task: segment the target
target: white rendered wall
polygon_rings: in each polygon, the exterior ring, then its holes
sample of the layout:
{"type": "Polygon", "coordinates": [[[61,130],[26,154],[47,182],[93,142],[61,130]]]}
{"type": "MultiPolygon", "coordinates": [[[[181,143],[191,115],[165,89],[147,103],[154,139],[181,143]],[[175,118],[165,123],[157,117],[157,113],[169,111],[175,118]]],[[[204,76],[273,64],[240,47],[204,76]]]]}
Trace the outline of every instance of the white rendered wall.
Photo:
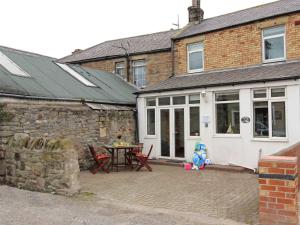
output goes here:
{"type": "MultiPolygon", "coordinates": [[[[195,142],[200,141],[207,145],[209,158],[216,164],[227,165],[231,164],[253,169],[257,167],[260,149],[262,150],[262,155],[271,155],[287,147],[300,141],[300,87],[298,81],[288,81],[284,82],[260,83],[259,84],[212,88],[206,89],[207,96],[205,99],[201,98],[200,111],[201,129],[200,138],[189,138],[186,133],[185,146],[186,160],[190,161],[193,155],[195,142]],[[253,138],[253,127],[252,100],[251,96],[253,88],[272,87],[286,87],[286,92],[287,98],[286,102],[287,136],[286,140],[257,140],[253,138]],[[219,91],[234,90],[232,89],[240,90],[240,118],[247,116],[251,118],[251,123],[240,123],[240,135],[231,136],[229,135],[215,135],[215,129],[214,112],[215,108],[214,99],[214,92],[219,91]],[[210,121],[207,128],[202,122],[203,116],[208,116],[210,121]]],[[[150,137],[146,136],[146,106],[145,97],[181,95],[192,93],[201,93],[204,89],[190,90],[164,93],[148,94],[139,96],[137,104],[138,108],[139,130],[139,140],[145,144],[145,151],[148,151],[149,145],[154,144],[154,149],[152,157],[160,157],[159,110],[156,110],[156,136],[150,137]]],[[[185,119],[185,123],[188,124],[188,116],[186,112],[185,119]]]]}

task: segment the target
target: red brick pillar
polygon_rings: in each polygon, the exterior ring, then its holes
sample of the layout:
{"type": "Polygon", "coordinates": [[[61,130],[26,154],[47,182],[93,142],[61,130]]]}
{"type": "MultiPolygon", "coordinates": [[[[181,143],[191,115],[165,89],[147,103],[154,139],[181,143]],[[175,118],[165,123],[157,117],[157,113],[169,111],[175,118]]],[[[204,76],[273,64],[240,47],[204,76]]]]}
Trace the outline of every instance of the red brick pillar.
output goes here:
{"type": "Polygon", "coordinates": [[[297,157],[268,156],[261,159],[259,163],[259,209],[260,225],[298,225],[298,182],[297,175],[298,177],[297,164],[297,157]]]}

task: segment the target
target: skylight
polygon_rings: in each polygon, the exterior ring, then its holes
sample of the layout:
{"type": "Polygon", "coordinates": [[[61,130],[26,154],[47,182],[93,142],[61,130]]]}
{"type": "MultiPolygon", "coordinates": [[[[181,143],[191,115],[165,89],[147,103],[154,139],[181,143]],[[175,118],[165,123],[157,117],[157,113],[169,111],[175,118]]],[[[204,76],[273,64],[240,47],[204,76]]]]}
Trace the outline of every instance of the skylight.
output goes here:
{"type": "Polygon", "coordinates": [[[25,77],[30,77],[30,75],[24,71],[15,63],[13,61],[0,51],[0,64],[8,71],[12,74],[25,77]]]}
{"type": "Polygon", "coordinates": [[[87,86],[94,87],[96,87],[96,85],[92,83],[81,75],[67,65],[65,64],[57,63],[57,65],[67,72],[75,78],[82,83],[87,86]]]}

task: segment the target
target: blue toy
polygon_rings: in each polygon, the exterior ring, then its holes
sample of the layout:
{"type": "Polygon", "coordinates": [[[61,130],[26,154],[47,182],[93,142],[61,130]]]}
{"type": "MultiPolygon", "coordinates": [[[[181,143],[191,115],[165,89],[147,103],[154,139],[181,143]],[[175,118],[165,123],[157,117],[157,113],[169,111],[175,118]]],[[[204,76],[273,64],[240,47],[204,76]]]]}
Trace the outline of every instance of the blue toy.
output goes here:
{"type": "Polygon", "coordinates": [[[205,164],[207,157],[207,152],[206,145],[197,143],[195,146],[195,150],[193,158],[193,168],[191,169],[199,170],[199,168],[203,168],[205,164]]]}

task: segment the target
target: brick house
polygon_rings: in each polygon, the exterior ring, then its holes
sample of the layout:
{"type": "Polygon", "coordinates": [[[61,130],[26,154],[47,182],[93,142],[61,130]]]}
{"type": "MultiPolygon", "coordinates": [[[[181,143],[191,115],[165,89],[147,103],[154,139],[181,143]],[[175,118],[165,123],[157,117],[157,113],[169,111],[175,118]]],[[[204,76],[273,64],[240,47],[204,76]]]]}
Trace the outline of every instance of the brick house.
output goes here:
{"type": "Polygon", "coordinates": [[[178,159],[191,161],[195,143],[201,141],[207,145],[209,158],[215,163],[224,165],[233,164],[253,169],[257,167],[260,155],[269,155],[300,141],[300,4],[300,0],[283,0],[203,20],[204,11],[200,8],[200,0],[193,0],[193,4],[189,9],[189,24],[178,33],[173,39],[173,76],[155,85],[149,86],[137,93],[138,97],[139,139],[146,145],[155,144],[155,151],[152,156],[158,158],[178,159]]]}
{"type": "Polygon", "coordinates": [[[172,69],[172,59],[171,48],[172,43],[171,38],[178,33],[177,29],[168,31],[144,35],[116,40],[107,41],[85,50],[75,50],[72,55],[60,59],[60,62],[73,64],[75,63],[87,67],[109,72],[112,72],[121,76],[126,80],[140,88],[142,88],[146,86],[155,84],[166,79],[171,75],[172,69]]]}

